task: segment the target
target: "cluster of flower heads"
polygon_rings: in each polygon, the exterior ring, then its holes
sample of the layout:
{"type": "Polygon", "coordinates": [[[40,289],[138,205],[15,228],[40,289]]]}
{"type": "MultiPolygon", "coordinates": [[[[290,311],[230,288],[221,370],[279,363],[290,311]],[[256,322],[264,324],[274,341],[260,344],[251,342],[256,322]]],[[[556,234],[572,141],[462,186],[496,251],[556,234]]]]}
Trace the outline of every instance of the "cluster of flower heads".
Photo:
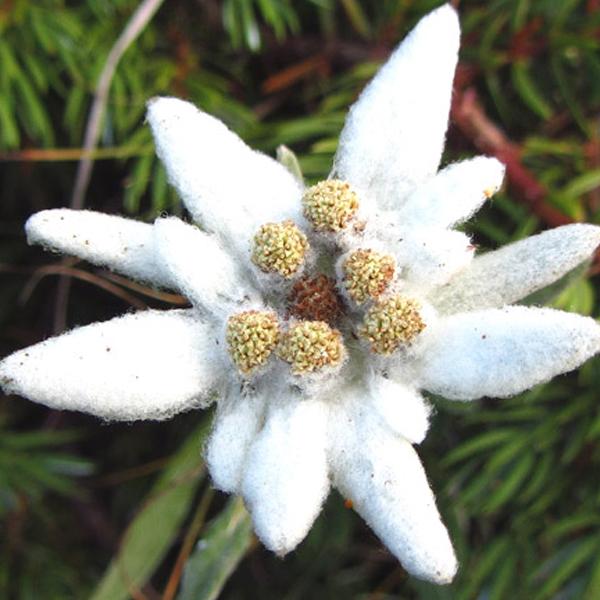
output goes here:
{"type": "Polygon", "coordinates": [[[564,226],[475,257],[469,237],[454,227],[468,219],[501,186],[504,170],[499,161],[481,156],[438,169],[443,148],[459,42],[457,13],[447,4],[422,19],[363,92],[348,114],[329,178],[308,189],[278,162],[249,148],[220,121],[173,97],[154,99],[148,105],[148,120],[169,177],[198,227],[174,218],[158,218],[153,225],[87,211],[51,210],[32,215],[26,226],[28,241],[102,265],[136,279],[185,294],[192,306],[187,310],[144,311],[80,328],[15,353],[0,362],[1,388],[58,409],[81,410],[110,420],[163,419],[183,410],[217,404],[213,427],[203,453],[216,488],[243,496],[258,536],[267,547],[281,555],[293,550],[307,534],[332,486],[344,496],[412,575],[439,583],[451,582],[458,564],[415,447],[424,439],[432,411],[421,390],[456,400],[511,396],[576,367],[600,350],[600,327],[593,319],[549,309],[513,305],[581,264],[600,243],[600,227],[582,224],[564,226]]]}
{"type": "Polygon", "coordinates": [[[339,326],[367,342],[371,352],[387,355],[409,345],[426,326],[420,312],[421,306],[418,300],[391,292],[397,269],[394,257],[360,245],[367,225],[364,220],[360,222],[359,234],[348,238],[347,231],[354,232],[360,205],[359,196],[347,182],[331,178],[306,189],[301,199],[303,216],[310,232],[306,235],[299,225],[290,220],[261,225],[251,242],[251,261],[261,271],[272,275],[271,284],[285,296],[282,320],[274,310],[248,310],[230,315],[226,332],[227,346],[232,360],[243,376],[250,377],[266,365],[272,356],[289,362],[294,376],[336,369],[342,365],[347,356],[342,333],[334,327],[339,326]],[[344,253],[337,265],[337,280],[323,273],[311,273],[311,265],[320,264],[322,268],[332,270],[332,259],[340,249],[349,245],[359,245],[356,249],[344,253]],[[356,308],[367,305],[368,311],[359,326],[355,326],[356,308]],[[294,286],[285,286],[286,281],[294,280],[294,286]],[[318,234],[312,245],[308,239],[318,234]],[[315,250],[320,247],[323,257],[315,250]]]}

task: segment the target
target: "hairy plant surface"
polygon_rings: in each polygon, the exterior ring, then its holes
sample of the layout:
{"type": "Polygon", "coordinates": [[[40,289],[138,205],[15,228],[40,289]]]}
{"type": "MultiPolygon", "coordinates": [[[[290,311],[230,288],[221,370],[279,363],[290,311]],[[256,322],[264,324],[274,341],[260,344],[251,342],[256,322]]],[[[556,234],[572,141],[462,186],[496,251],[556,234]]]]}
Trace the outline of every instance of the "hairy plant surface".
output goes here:
{"type": "MultiPolygon", "coordinates": [[[[215,598],[449,598],[595,598],[600,585],[599,505],[600,501],[600,365],[597,357],[576,372],[514,398],[465,404],[436,401],[437,413],[420,452],[462,565],[454,584],[441,589],[410,579],[338,495],[331,495],[305,542],[282,562],[255,544],[240,504],[213,491],[198,456],[208,425],[194,412],[162,424],[104,425],[82,415],[49,411],[14,396],[0,398],[0,516],[4,533],[0,548],[0,595],[12,598],[215,598]]],[[[119,61],[110,89],[84,207],[150,221],[162,212],[184,213],[157,158],[144,117],[146,99],[158,95],[183,96],[223,121],[253,146],[274,155],[278,143],[292,147],[309,184],[327,176],[348,106],[407,31],[439,2],[239,0],[186,2],[166,2],[119,61]]],[[[139,3],[131,0],[81,2],[14,0],[0,6],[0,357],[50,336],[62,327],[86,324],[134,309],[185,307],[182,296],[154,291],[82,262],[63,260],[25,245],[22,224],[34,211],[69,206],[95,86],[110,50],[139,3]],[[63,276],[71,277],[65,294],[63,276]]],[[[457,3],[464,32],[444,164],[478,153],[494,155],[507,166],[507,184],[467,227],[479,246],[491,249],[573,220],[600,224],[600,144],[597,137],[600,102],[600,7],[595,1],[541,2],[471,0],[457,3]]],[[[598,317],[596,259],[525,301],[598,317]]]]}

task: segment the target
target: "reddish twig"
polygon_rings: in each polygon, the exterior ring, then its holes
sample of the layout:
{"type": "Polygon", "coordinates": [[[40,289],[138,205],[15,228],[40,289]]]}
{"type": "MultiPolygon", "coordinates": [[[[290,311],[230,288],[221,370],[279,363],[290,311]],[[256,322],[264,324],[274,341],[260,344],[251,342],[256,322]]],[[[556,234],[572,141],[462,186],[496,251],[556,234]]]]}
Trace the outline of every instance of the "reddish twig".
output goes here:
{"type": "MultiPolygon", "coordinates": [[[[27,301],[40,281],[45,277],[49,275],[54,275],[67,276],[85,281],[101,288],[131,305],[141,310],[146,309],[147,305],[142,301],[113,283],[108,281],[97,275],[85,271],[61,264],[41,266],[34,269],[32,277],[23,290],[21,297],[22,303],[27,301]]],[[[31,269],[21,268],[0,264],[0,272],[19,273],[28,273],[32,271],[31,269]]]]}
{"type": "MultiPolygon", "coordinates": [[[[532,212],[548,225],[554,227],[572,223],[572,219],[546,202],[548,191],[529,169],[522,164],[520,147],[509,139],[506,135],[486,114],[473,88],[464,85],[471,77],[462,69],[457,73],[456,88],[451,110],[451,119],[464,136],[477,148],[482,152],[494,156],[506,165],[506,178],[515,198],[528,205],[532,212]]],[[[590,271],[591,276],[600,273],[600,248],[596,253],[590,271]]]]}
{"type": "Polygon", "coordinates": [[[195,543],[204,525],[207,513],[214,494],[213,490],[208,487],[199,505],[193,520],[188,529],[163,594],[162,600],[173,600],[179,587],[185,566],[192,551],[195,543]]]}
{"type": "Polygon", "coordinates": [[[451,114],[452,120],[464,136],[468,139],[481,151],[497,158],[506,165],[506,173],[508,184],[517,198],[521,200],[529,206],[533,213],[546,223],[554,227],[570,223],[572,219],[547,203],[547,189],[538,181],[533,173],[522,164],[520,147],[511,141],[507,137],[487,116],[473,88],[467,88],[463,90],[457,90],[454,97],[451,114]]]}
{"type": "Polygon", "coordinates": [[[136,600],[149,600],[149,594],[154,598],[160,598],[160,595],[155,592],[152,588],[143,587],[138,586],[128,571],[125,563],[123,550],[126,546],[134,529],[133,527],[136,522],[136,517],[154,503],[178,486],[197,478],[201,477],[204,472],[204,466],[200,465],[184,473],[170,481],[168,485],[147,498],[139,508],[137,514],[129,524],[121,540],[119,550],[116,557],[118,571],[122,581],[125,585],[130,596],[136,600]]]}
{"type": "Polygon", "coordinates": [[[180,306],[189,306],[189,301],[182,295],[161,291],[139,284],[124,277],[111,272],[104,272],[103,277],[112,281],[121,286],[151,298],[156,299],[169,304],[180,306]]]}
{"type": "Polygon", "coordinates": [[[98,148],[91,150],[87,150],[83,148],[30,148],[16,151],[0,152],[0,162],[47,162],[119,159],[153,153],[153,147],[149,145],[147,146],[131,146],[98,148]]]}
{"type": "Polygon", "coordinates": [[[301,80],[313,77],[315,74],[323,76],[328,74],[330,66],[326,58],[323,54],[317,54],[299,62],[297,62],[275,73],[267,78],[261,86],[263,93],[268,94],[280,91],[289,87],[301,80]]]}

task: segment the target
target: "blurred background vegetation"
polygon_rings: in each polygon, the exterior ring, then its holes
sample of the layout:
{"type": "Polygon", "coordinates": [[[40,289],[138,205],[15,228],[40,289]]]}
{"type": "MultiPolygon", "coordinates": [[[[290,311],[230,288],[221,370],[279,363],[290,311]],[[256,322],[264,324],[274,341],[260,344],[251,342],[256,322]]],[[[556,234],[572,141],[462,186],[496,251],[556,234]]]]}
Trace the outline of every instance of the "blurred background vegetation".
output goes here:
{"type": "MultiPolygon", "coordinates": [[[[193,599],[415,598],[422,599],[600,599],[600,362],[596,358],[579,371],[514,399],[463,404],[438,402],[433,428],[420,451],[463,565],[456,582],[440,589],[410,578],[337,494],[333,493],[307,540],[285,561],[275,558],[254,541],[239,502],[212,491],[199,454],[211,415],[189,414],[167,423],[104,424],[84,415],[53,412],[15,397],[0,397],[0,598],[193,599]]],[[[112,47],[138,7],[140,0],[3,0],[0,13],[0,357],[70,326],[106,319],[133,308],[173,306],[183,300],[135,285],[92,266],[46,254],[25,244],[22,224],[33,211],[72,204],[79,158],[95,158],[90,185],[79,190],[84,207],[149,220],[161,212],[182,212],[157,159],[143,118],[145,101],[158,93],[185,97],[222,119],[252,145],[272,154],[281,143],[295,150],[308,181],[326,176],[346,109],[367,80],[416,20],[440,2],[423,0],[171,0],[163,3],[122,57],[112,78],[96,149],[85,156],[81,149],[97,84],[112,47]],[[61,275],[71,274],[70,287],[61,275]]],[[[464,0],[458,3],[464,34],[445,162],[480,152],[495,154],[508,164],[508,184],[469,226],[477,244],[488,249],[571,220],[600,223],[600,2],[596,0],[464,0]]],[[[598,317],[598,260],[531,300],[598,317]]]]}

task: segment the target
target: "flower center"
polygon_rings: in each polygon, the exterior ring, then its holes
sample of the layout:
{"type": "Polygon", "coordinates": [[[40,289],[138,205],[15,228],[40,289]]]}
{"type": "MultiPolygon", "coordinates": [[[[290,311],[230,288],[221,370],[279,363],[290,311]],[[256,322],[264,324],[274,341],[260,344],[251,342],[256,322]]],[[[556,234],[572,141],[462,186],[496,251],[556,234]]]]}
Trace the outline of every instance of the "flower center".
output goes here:
{"type": "Polygon", "coordinates": [[[399,295],[396,295],[377,303],[367,311],[359,331],[360,336],[370,342],[372,351],[379,354],[389,355],[403,345],[409,345],[426,327],[420,313],[421,305],[416,300],[399,295]]]}
{"type": "Polygon", "coordinates": [[[358,196],[345,181],[331,179],[322,181],[307,189],[302,197],[304,215],[317,231],[337,232],[345,228],[357,212],[359,205],[358,196]]]}
{"type": "Polygon", "coordinates": [[[230,356],[241,373],[249,374],[266,363],[280,339],[280,331],[276,314],[272,312],[252,310],[232,315],[228,320],[226,330],[226,339],[230,356]]]}
{"type": "Polygon", "coordinates": [[[342,265],[343,276],[343,284],[349,296],[358,304],[362,304],[368,300],[377,298],[383,293],[394,276],[395,270],[395,262],[392,256],[379,253],[369,249],[360,249],[351,253],[342,265]]]}
{"type": "Polygon", "coordinates": [[[291,326],[287,332],[282,335],[281,341],[277,349],[277,353],[280,358],[289,363],[294,374],[299,375],[316,371],[326,367],[336,367],[344,360],[345,352],[341,333],[321,321],[301,321],[291,326]]]}
{"type": "Polygon", "coordinates": [[[331,324],[338,318],[342,311],[342,305],[335,286],[335,281],[323,274],[313,277],[303,277],[295,283],[288,298],[290,313],[299,319],[314,321],[323,321],[331,324]]]}
{"type": "Polygon", "coordinates": [[[288,220],[281,223],[269,223],[261,226],[253,241],[251,259],[263,272],[276,273],[286,278],[292,277],[303,263],[309,245],[306,237],[292,221],[288,220]]]}

